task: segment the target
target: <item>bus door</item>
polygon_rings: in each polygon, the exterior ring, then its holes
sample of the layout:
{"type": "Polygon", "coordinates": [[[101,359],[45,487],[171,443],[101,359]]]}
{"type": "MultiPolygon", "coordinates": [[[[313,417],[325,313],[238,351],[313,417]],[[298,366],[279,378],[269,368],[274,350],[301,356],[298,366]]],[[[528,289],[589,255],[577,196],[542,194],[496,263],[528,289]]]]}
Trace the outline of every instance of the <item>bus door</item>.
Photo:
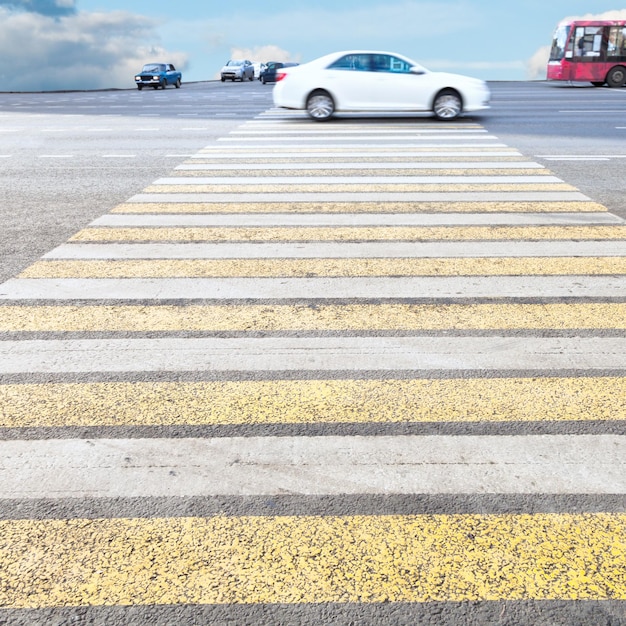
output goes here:
{"type": "Polygon", "coordinates": [[[588,81],[593,82],[597,80],[598,68],[598,63],[605,60],[605,44],[603,44],[603,36],[604,28],[601,26],[577,26],[572,36],[573,50],[573,58],[572,71],[569,80],[576,81],[588,81]]]}

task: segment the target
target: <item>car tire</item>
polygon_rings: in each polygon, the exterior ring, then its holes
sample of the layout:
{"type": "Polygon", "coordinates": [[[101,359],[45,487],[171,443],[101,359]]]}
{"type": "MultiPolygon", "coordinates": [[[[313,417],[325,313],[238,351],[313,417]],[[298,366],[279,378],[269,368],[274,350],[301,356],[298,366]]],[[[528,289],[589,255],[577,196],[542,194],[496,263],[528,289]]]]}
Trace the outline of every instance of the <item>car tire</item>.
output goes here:
{"type": "Polygon", "coordinates": [[[160,85],[161,87],[161,89],[165,90],[167,85],[167,80],[163,80],[160,85]]]}
{"type": "Polygon", "coordinates": [[[175,86],[177,89],[181,87],[181,79],[179,78],[178,77],[175,83],[175,86]]]}
{"type": "Polygon", "coordinates": [[[153,88],[155,90],[157,90],[159,87],[159,85],[154,85],[153,88]]]}
{"type": "Polygon", "coordinates": [[[252,76],[249,76],[249,80],[252,81],[254,80],[254,75],[250,75],[252,76]]]}
{"type": "Polygon", "coordinates": [[[445,89],[437,94],[433,102],[432,110],[437,119],[446,121],[456,119],[462,113],[463,107],[461,96],[455,90],[449,89],[445,89]]]}
{"type": "Polygon", "coordinates": [[[319,122],[328,121],[334,113],[335,109],[335,104],[333,99],[329,93],[322,90],[318,90],[309,95],[306,102],[306,107],[307,113],[312,120],[319,122]]]}
{"type": "Polygon", "coordinates": [[[143,89],[143,85],[137,85],[138,90],[142,90],[143,89]]]}
{"type": "Polygon", "coordinates": [[[264,77],[260,78],[260,80],[264,86],[266,83],[266,81],[264,77]]]}
{"type": "Polygon", "coordinates": [[[225,77],[221,77],[221,82],[225,82],[226,78],[225,80],[225,77]]]}
{"type": "Polygon", "coordinates": [[[623,87],[626,83],[626,68],[622,66],[615,66],[608,73],[606,81],[609,86],[613,88],[623,87]]]}

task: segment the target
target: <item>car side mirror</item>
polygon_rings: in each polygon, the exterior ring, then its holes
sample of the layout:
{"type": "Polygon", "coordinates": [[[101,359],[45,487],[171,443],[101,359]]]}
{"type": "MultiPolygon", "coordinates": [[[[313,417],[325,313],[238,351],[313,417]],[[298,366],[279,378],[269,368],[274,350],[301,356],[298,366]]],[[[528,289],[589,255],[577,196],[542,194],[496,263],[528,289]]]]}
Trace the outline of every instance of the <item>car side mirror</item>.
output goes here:
{"type": "Polygon", "coordinates": [[[424,75],[425,73],[425,71],[420,67],[416,66],[412,66],[409,71],[410,71],[410,73],[417,75],[424,75]]]}

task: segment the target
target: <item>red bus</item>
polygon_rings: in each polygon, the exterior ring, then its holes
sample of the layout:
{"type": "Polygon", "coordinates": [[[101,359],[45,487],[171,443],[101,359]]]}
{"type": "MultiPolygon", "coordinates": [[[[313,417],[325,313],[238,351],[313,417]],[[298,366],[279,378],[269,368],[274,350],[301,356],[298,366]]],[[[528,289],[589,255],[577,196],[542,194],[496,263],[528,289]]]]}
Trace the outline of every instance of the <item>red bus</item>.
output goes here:
{"type": "Polygon", "coordinates": [[[551,80],[591,82],[595,86],[623,87],[626,83],[626,21],[569,21],[559,24],[554,34],[547,70],[547,78],[551,80]]]}

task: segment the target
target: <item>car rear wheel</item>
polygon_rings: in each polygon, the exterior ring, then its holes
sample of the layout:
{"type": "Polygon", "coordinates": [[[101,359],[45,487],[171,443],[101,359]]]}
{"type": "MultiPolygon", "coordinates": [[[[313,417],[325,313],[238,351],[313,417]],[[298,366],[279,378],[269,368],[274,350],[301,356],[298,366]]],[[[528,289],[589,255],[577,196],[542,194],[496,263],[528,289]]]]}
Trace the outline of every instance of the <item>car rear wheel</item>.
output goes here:
{"type": "Polygon", "coordinates": [[[326,121],[331,118],[335,110],[335,104],[330,94],[324,91],[314,91],[308,98],[306,104],[306,109],[310,118],[316,121],[326,121]]]}
{"type": "Polygon", "coordinates": [[[611,88],[621,87],[626,84],[626,68],[621,66],[616,66],[611,69],[608,74],[606,82],[611,88]]]}
{"type": "Polygon", "coordinates": [[[440,92],[435,98],[433,105],[433,112],[438,119],[443,120],[451,120],[456,118],[462,113],[462,101],[460,96],[456,91],[449,89],[440,92]]]}
{"type": "Polygon", "coordinates": [[[180,88],[181,84],[181,79],[179,78],[178,77],[175,83],[175,86],[176,88],[180,88]]]}

